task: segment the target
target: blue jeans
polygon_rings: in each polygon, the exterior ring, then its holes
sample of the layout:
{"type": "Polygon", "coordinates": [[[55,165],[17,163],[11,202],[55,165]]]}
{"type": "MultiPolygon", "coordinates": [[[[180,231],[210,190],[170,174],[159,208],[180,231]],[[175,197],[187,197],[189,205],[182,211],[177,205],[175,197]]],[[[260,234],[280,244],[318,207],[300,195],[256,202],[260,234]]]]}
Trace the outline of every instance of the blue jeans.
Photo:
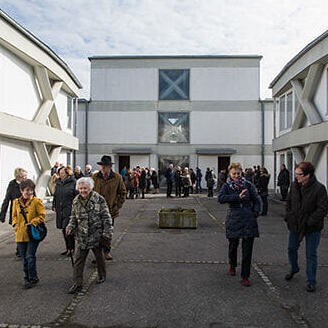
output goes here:
{"type": "MultiPolygon", "coordinates": [[[[319,245],[321,233],[319,232],[313,232],[305,234],[306,248],[306,267],[307,283],[315,286],[316,284],[317,258],[317,249],[319,245]]],[[[289,261],[291,268],[291,272],[295,273],[299,271],[298,260],[298,250],[300,243],[298,238],[298,234],[295,232],[289,232],[288,251],[288,255],[289,261]]]]}
{"type": "Polygon", "coordinates": [[[18,251],[22,259],[23,263],[23,268],[25,275],[26,279],[38,279],[37,271],[36,266],[36,253],[39,242],[31,241],[27,242],[17,242],[18,251]]]}

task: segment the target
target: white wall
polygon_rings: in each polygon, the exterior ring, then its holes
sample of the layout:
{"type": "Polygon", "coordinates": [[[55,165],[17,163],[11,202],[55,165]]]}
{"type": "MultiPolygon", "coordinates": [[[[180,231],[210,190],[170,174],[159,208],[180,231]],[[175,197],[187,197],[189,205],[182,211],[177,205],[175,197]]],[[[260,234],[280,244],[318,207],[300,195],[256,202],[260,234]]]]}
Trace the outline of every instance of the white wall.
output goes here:
{"type": "Polygon", "coordinates": [[[41,102],[36,82],[33,73],[33,68],[24,62],[0,45],[0,111],[3,112],[30,120],[32,120],[41,102]]]}
{"type": "Polygon", "coordinates": [[[93,111],[89,113],[89,143],[105,143],[116,144],[114,143],[137,144],[143,143],[150,144],[157,144],[157,112],[95,112],[93,111]]]}
{"type": "Polygon", "coordinates": [[[26,142],[12,141],[8,139],[0,138],[0,202],[1,204],[5,195],[8,184],[14,177],[14,171],[16,167],[22,167],[28,171],[28,178],[31,178],[35,183],[39,175],[39,169],[33,153],[31,144],[26,142]]]}
{"type": "Polygon", "coordinates": [[[260,125],[261,115],[260,111],[244,112],[197,112],[199,111],[190,113],[190,140],[192,144],[261,144],[261,123],[260,125]]]}
{"type": "Polygon", "coordinates": [[[260,91],[259,84],[259,67],[244,68],[234,67],[229,67],[227,68],[195,68],[191,69],[190,84],[191,100],[198,101],[232,100],[236,101],[241,100],[258,100],[260,96],[259,91],[260,91]]]}
{"type": "MultiPolygon", "coordinates": [[[[72,134],[72,129],[67,128],[68,121],[67,110],[67,94],[63,91],[61,90],[58,95],[55,101],[55,104],[57,109],[58,115],[62,129],[63,130],[67,133],[72,134]]],[[[73,121],[73,116],[72,119],[73,121]]]]}
{"type": "Polygon", "coordinates": [[[137,166],[148,168],[150,168],[150,159],[149,155],[131,155],[130,158],[130,168],[134,168],[137,166]]]}
{"type": "Polygon", "coordinates": [[[141,100],[158,101],[158,69],[101,69],[93,68],[91,71],[91,99],[94,101],[108,101],[141,100]]]}

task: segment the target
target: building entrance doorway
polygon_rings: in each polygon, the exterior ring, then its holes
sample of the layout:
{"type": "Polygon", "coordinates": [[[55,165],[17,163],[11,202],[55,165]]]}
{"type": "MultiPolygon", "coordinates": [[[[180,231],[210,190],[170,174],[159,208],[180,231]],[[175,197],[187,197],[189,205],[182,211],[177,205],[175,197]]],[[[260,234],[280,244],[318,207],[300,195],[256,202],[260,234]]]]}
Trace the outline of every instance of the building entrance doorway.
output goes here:
{"type": "Polygon", "coordinates": [[[217,171],[218,175],[220,171],[225,169],[226,170],[226,174],[228,173],[227,171],[228,167],[230,164],[230,156],[219,156],[218,159],[218,173],[217,171]]]}
{"type": "Polygon", "coordinates": [[[125,165],[128,170],[130,167],[130,156],[119,156],[119,172],[117,173],[121,174],[122,169],[123,169],[125,165]]]}

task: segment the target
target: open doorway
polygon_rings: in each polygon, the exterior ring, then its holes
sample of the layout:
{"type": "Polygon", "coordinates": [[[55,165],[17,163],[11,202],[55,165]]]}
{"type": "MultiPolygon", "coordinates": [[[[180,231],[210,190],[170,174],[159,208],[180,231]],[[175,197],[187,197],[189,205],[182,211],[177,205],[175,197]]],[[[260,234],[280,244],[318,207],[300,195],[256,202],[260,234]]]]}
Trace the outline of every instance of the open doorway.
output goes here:
{"type": "Polygon", "coordinates": [[[226,177],[227,175],[228,167],[230,164],[230,156],[218,156],[218,168],[217,177],[219,173],[222,170],[226,170],[226,177]]]}
{"type": "Polygon", "coordinates": [[[121,175],[121,172],[125,165],[126,169],[129,169],[130,167],[130,156],[119,156],[119,172],[121,175]]]}

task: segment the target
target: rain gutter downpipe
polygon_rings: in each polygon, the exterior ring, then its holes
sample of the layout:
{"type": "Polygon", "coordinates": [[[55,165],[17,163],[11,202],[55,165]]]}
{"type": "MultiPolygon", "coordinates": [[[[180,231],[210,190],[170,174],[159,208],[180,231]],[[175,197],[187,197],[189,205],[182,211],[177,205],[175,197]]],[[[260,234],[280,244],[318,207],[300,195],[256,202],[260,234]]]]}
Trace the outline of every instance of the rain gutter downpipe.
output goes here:
{"type": "Polygon", "coordinates": [[[85,116],[86,114],[85,121],[85,165],[89,164],[88,163],[88,123],[89,117],[88,119],[89,113],[89,102],[85,99],[84,98],[85,104],[85,112],[86,110],[85,116]]]}
{"type": "Polygon", "coordinates": [[[264,116],[264,102],[262,101],[260,101],[261,105],[261,166],[264,167],[264,160],[265,142],[265,130],[264,123],[265,125],[264,116]]]}

